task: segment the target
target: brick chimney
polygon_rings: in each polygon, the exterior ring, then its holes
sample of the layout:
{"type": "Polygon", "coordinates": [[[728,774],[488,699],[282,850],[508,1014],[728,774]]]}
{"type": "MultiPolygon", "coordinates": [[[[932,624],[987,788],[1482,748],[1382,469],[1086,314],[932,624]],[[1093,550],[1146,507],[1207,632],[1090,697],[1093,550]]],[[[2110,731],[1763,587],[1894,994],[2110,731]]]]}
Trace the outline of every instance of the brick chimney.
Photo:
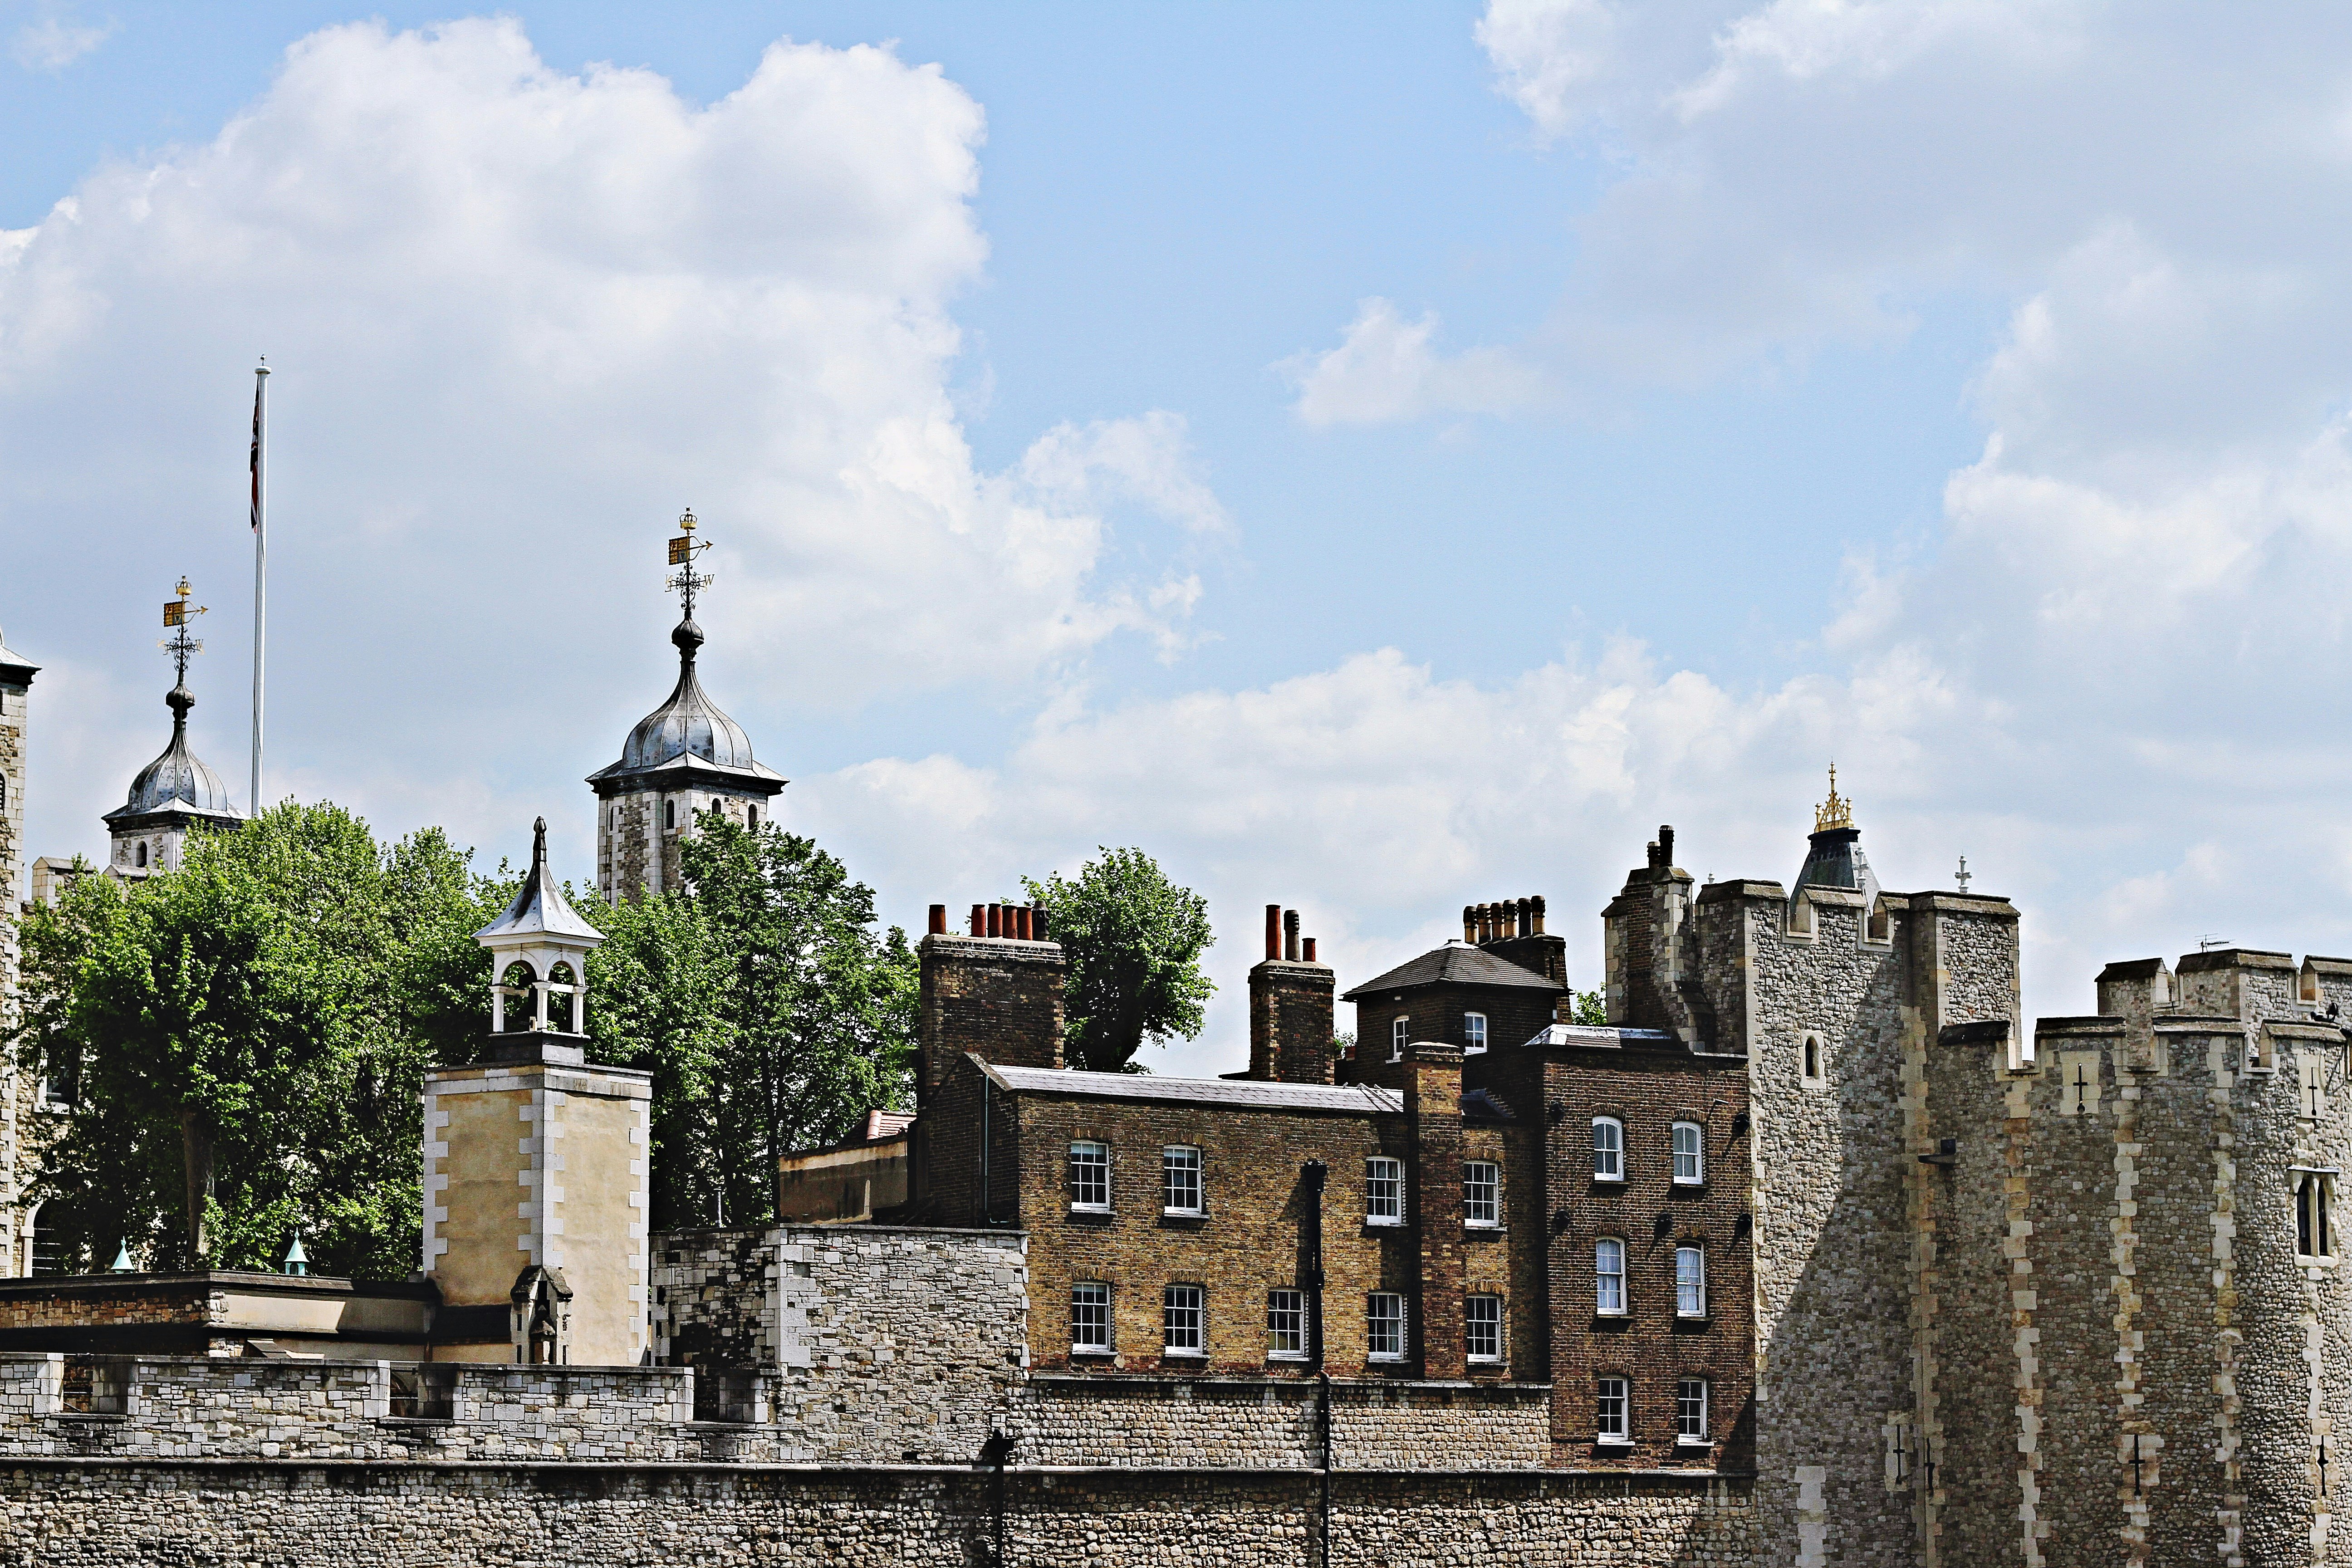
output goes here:
{"type": "Polygon", "coordinates": [[[1418,1322],[1421,1376],[1432,1380],[1460,1380],[1467,1375],[1464,1296],[1465,1274],[1462,1165],[1464,1143],[1461,1105],[1463,1055],[1459,1046],[1422,1041],[1408,1047],[1404,1061],[1385,1068],[1402,1087],[1413,1150],[1410,1214],[1420,1247],[1418,1322]]]}
{"type": "Polygon", "coordinates": [[[1003,1066],[1062,1069],[1065,1029],[1064,995],[1068,966],[1060,944],[1043,939],[1046,912],[1031,906],[973,904],[967,933],[947,931],[944,906],[932,906],[929,930],[918,946],[920,973],[917,1110],[910,1144],[912,1205],[929,1223],[969,1226],[992,1222],[1017,1208],[1009,1119],[971,1058],[1003,1066]]]}
{"type": "Polygon", "coordinates": [[[1248,1078],[1262,1080],[1320,1084],[1333,1081],[1334,973],[1315,960],[1315,939],[1300,937],[1298,911],[1266,905],[1265,958],[1250,972],[1251,1058],[1248,1078]]]}

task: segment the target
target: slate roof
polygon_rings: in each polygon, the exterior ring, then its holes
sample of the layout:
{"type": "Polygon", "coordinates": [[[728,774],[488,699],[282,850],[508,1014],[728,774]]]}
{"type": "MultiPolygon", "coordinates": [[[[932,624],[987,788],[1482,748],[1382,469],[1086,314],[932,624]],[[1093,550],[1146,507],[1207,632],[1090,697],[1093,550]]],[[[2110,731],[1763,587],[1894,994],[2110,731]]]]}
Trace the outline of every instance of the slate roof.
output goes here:
{"type": "Polygon", "coordinates": [[[989,1076],[1004,1089],[1089,1097],[1218,1105],[1237,1109],[1298,1110],[1372,1115],[1402,1113],[1402,1096],[1396,1090],[1367,1085],[1318,1085],[1246,1080],[1186,1079],[1150,1075],[1014,1067],[982,1063],[989,1076]]]}
{"type": "Polygon", "coordinates": [[[1626,1045],[1652,1045],[1674,1042],[1675,1037],[1664,1030],[1555,1024],[1549,1026],[1524,1044],[1526,1047],[1551,1046],[1584,1046],[1604,1047],[1621,1047],[1626,1045]]]}
{"type": "Polygon", "coordinates": [[[502,939],[544,934],[591,946],[600,943],[604,936],[572,908],[548,868],[545,823],[543,816],[534,822],[533,866],[512,900],[499,919],[477,933],[477,940],[487,943],[502,939]]]}
{"type": "Polygon", "coordinates": [[[1370,994],[1440,984],[1525,987],[1558,994],[1567,987],[1517,963],[1495,956],[1478,948],[1457,942],[1448,942],[1344,994],[1342,1000],[1352,1000],[1370,994]]]}

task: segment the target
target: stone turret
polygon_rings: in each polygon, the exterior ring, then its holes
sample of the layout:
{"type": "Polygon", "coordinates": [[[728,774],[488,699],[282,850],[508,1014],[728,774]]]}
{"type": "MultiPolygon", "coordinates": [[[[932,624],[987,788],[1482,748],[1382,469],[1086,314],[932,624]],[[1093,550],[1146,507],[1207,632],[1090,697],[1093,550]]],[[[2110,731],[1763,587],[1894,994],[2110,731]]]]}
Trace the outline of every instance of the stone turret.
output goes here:
{"type": "Polygon", "coordinates": [[[755,760],[748,733],[709,698],[699,684],[696,662],[706,636],[693,616],[694,595],[711,579],[695,574],[692,557],[709,545],[695,539],[696,520],[689,510],[681,520],[682,536],[672,541],[670,559],[680,569],[670,584],[683,594],[684,616],[670,637],[679,655],[679,673],[670,696],[632,730],[619,759],[586,780],[598,797],[598,889],[609,902],[674,889],[682,879],[679,845],[692,832],[696,813],[716,809],[742,826],[755,828],[773,814],[771,804],[788,781],[755,760]]]}
{"type": "Polygon", "coordinates": [[[572,909],[548,868],[544,818],[536,823],[531,869],[507,910],[477,936],[492,955],[492,1032],[473,1063],[433,1069],[424,1082],[423,1266],[445,1301],[434,1330],[437,1359],[632,1365],[648,1355],[649,1073],[585,1061],[586,955],[603,938],[572,909]]]}

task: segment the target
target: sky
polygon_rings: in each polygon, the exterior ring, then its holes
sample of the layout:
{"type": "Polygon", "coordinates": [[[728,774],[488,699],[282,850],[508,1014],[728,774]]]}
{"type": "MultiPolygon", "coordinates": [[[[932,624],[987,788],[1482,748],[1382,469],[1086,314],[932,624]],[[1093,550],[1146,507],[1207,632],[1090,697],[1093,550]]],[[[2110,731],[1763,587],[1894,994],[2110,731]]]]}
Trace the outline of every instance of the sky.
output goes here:
{"type": "Polygon", "coordinates": [[[184,573],[204,605],[194,744],[245,799],[251,600],[245,460],[255,360],[271,365],[268,798],[334,799],[392,836],[438,823],[493,867],[546,815],[559,871],[591,879],[593,773],[675,678],[662,543],[688,506],[710,541],[704,684],[790,784],[782,819],[842,856],[899,925],[1134,844],[1210,900],[1218,994],[1201,1038],[1146,1055],[1157,1071],[1228,1071],[1244,1058],[1246,974],[1265,903],[1298,908],[1345,990],[1458,931],[1464,903],[1542,893],[1580,988],[1599,984],[1601,910],[1663,822],[1695,875],[1791,879],[1832,760],[1886,887],[1950,888],[1958,863],[2022,909],[2027,1014],[2087,1013],[2100,964],[2215,942],[2352,953],[2345,587],[2352,560],[2352,19],[2333,7],[1860,0],[1494,0],[1487,5],[877,4],[404,9],[0,3],[0,633],[36,664],[27,851],[100,854],[103,814],[169,735],[157,605],[184,573]]]}

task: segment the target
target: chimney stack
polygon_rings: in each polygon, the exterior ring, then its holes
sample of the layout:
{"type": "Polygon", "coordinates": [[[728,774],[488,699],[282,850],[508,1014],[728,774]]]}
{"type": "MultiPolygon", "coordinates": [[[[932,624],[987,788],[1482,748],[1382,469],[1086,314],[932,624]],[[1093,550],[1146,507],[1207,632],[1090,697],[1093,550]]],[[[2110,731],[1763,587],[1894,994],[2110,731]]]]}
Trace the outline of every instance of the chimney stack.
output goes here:
{"type": "Polygon", "coordinates": [[[1301,936],[1299,912],[1266,905],[1266,957],[1251,971],[1251,1061],[1248,1076],[1255,1079],[1299,1083],[1332,1082],[1333,1002],[1335,984],[1331,971],[1318,962],[1316,940],[1301,936]]]}

